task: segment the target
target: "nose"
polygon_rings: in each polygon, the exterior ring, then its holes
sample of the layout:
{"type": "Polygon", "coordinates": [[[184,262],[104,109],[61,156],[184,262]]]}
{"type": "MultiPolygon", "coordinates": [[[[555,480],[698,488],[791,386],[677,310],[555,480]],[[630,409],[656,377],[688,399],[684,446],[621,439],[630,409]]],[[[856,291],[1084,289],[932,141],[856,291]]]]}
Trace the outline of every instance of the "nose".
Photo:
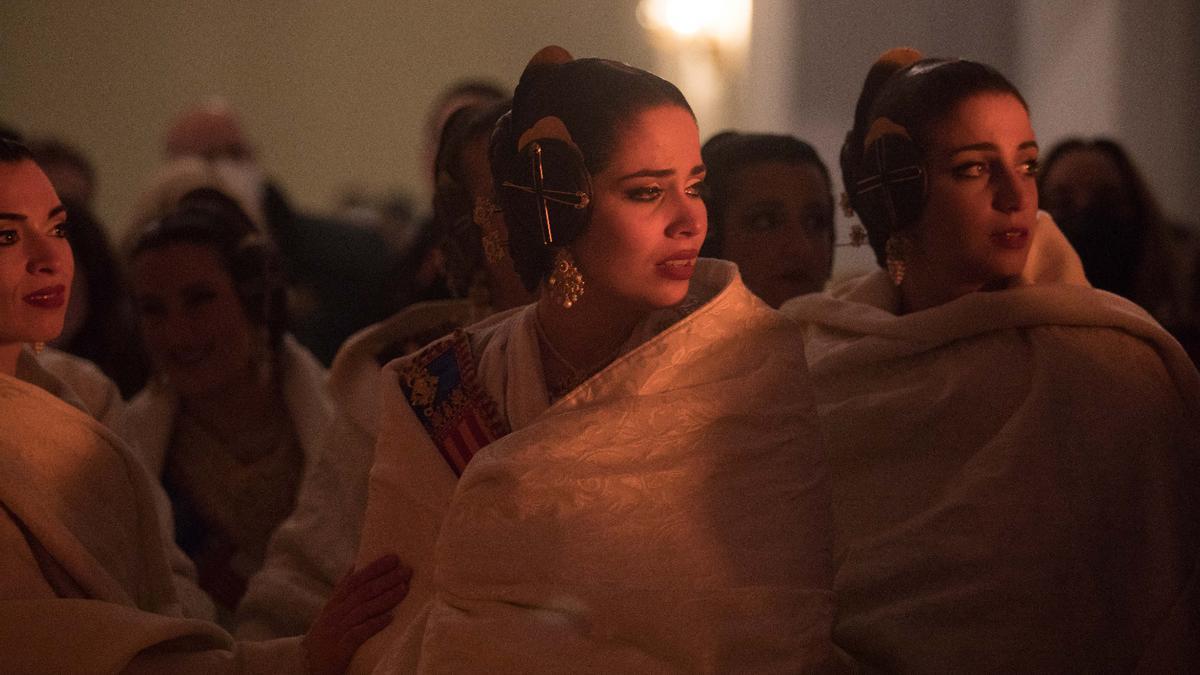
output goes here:
{"type": "Polygon", "coordinates": [[[65,256],[70,255],[68,248],[64,254],[64,246],[56,245],[60,242],[43,235],[35,235],[25,239],[28,254],[27,271],[31,274],[56,274],[66,268],[66,260],[65,256]]]}
{"type": "Polygon", "coordinates": [[[707,211],[701,199],[684,195],[676,200],[675,212],[667,228],[666,235],[670,238],[681,238],[704,237],[707,227],[707,211]]]}
{"type": "Polygon", "coordinates": [[[1010,168],[994,171],[993,175],[995,183],[994,206],[997,210],[1008,213],[1020,211],[1025,208],[1031,199],[1036,199],[1036,187],[1032,178],[1020,174],[1010,168]]]}

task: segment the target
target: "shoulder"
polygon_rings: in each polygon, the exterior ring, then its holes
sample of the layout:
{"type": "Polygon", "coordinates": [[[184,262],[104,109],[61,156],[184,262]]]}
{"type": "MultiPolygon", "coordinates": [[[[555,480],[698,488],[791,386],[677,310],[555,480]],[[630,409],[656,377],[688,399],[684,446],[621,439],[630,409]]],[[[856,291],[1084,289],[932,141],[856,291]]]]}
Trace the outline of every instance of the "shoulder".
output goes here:
{"type": "Polygon", "coordinates": [[[1110,394],[1121,390],[1138,397],[1159,397],[1180,398],[1179,388],[1186,385],[1176,378],[1154,342],[1117,327],[1091,326],[1048,325],[1028,328],[1022,331],[1038,348],[1035,352],[1040,366],[1052,369],[1068,379],[1063,383],[1087,384],[1091,387],[1103,387],[1110,394]]]}

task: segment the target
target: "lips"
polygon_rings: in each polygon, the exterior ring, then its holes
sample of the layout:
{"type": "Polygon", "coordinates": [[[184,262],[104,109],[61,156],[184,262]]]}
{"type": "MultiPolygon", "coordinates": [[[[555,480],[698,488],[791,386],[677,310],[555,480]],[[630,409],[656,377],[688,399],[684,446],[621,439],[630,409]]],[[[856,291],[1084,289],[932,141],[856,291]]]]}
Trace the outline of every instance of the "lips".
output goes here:
{"type": "Polygon", "coordinates": [[[655,266],[659,274],[669,279],[683,281],[689,280],[694,274],[698,251],[693,249],[676,253],[661,261],[655,266]]]}
{"type": "Polygon", "coordinates": [[[178,367],[191,367],[200,364],[211,354],[212,350],[211,346],[197,346],[199,347],[176,348],[169,351],[166,355],[168,361],[172,364],[178,367]]]}
{"type": "Polygon", "coordinates": [[[66,287],[63,285],[57,285],[37,290],[23,297],[24,301],[32,306],[44,309],[57,309],[62,307],[66,301],[66,287]]]}
{"type": "Polygon", "coordinates": [[[1029,230],[1026,228],[1018,228],[1014,227],[994,232],[990,237],[992,242],[996,245],[1003,248],[1018,250],[1026,247],[1029,240],[1029,230]]]}

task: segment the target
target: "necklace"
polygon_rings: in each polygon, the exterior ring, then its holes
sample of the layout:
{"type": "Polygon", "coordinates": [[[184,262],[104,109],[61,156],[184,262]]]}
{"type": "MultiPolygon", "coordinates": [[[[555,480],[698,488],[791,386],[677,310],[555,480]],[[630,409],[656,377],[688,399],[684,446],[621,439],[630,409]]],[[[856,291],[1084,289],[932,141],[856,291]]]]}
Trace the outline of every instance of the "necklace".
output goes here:
{"type": "Polygon", "coordinates": [[[535,312],[535,325],[540,345],[544,347],[543,352],[551,357],[557,368],[543,368],[547,393],[552,401],[560,398],[602,370],[621,354],[625,345],[621,343],[616,348],[591,365],[584,367],[578,367],[558,351],[545,332],[539,313],[535,312]]]}

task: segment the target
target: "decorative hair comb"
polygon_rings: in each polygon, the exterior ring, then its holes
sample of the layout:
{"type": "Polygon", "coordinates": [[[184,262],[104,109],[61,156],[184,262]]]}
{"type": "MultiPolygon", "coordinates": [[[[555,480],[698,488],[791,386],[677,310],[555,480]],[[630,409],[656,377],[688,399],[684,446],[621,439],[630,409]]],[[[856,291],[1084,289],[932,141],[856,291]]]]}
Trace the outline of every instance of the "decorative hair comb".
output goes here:
{"type": "Polygon", "coordinates": [[[548,246],[555,242],[549,218],[548,201],[583,210],[589,206],[591,197],[587,192],[582,190],[570,191],[554,190],[545,187],[544,182],[543,150],[542,141],[559,141],[576,153],[582,156],[561,119],[550,115],[539,120],[521,135],[518,141],[518,151],[529,153],[530,157],[532,185],[523,185],[510,181],[504,181],[501,186],[535,195],[544,244],[548,246]]]}

